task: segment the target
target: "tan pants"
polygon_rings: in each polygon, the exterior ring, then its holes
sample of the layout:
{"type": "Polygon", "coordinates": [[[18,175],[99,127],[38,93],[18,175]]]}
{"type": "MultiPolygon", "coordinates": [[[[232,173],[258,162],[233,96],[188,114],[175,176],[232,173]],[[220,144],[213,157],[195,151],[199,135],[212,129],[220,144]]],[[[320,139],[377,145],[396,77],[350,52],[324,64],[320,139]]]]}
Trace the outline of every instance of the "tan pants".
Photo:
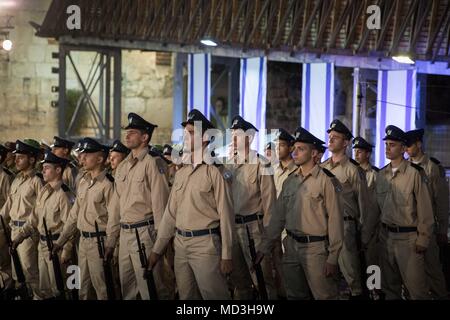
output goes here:
{"type": "MultiPolygon", "coordinates": [[[[249,244],[246,228],[247,225],[251,234],[251,236],[254,240],[256,252],[258,252],[262,241],[262,236],[264,231],[262,219],[261,221],[255,221],[245,224],[236,224],[235,233],[233,240],[233,251],[232,255],[233,265],[233,271],[231,276],[232,284],[234,288],[234,299],[241,300],[249,300],[253,299],[253,286],[257,287],[257,281],[255,272],[249,272],[253,264],[250,253],[249,244]]],[[[270,254],[262,260],[261,265],[266,286],[267,293],[269,299],[273,300],[277,298],[277,293],[275,287],[275,282],[272,270],[272,258],[270,254]]]]}
{"type": "MultiPolygon", "coordinates": [[[[123,299],[128,300],[132,300],[137,299],[139,293],[141,299],[146,300],[150,299],[147,283],[143,277],[144,273],[139,256],[137,241],[135,233],[135,229],[121,229],[120,233],[119,256],[119,273],[123,299]]],[[[159,263],[153,268],[153,274],[158,295],[158,299],[163,300],[173,299],[174,295],[174,285],[168,286],[167,273],[165,270],[165,264],[159,263]]],[[[147,256],[149,255],[156,239],[156,233],[153,225],[138,228],[141,243],[144,244],[147,256]]]]}
{"type": "MultiPolygon", "coordinates": [[[[59,292],[57,288],[53,265],[52,261],[49,258],[49,252],[47,247],[46,242],[40,241],[38,247],[38,254],[39,276],[39,285],[41,293],[43,299],[46,299],[58,296],[59,292]]],[[[63,280],[65,279],[64,274],[65,267],[61,266],[61,270],[63,278],[63,280]]],[[[59,253],[59,257],[61,260],[61,253],[59,253]]]]}
{"type": "Polygon", "coordinates": [[[230,299],[230,294],[228,290],[226,279],[220,272],[221,250],[221,238],[217,235],[208,235],[196,237],[184,237],[176,235],[174,241],[175,258],[174,262],[175,266],[175,274],[180,300],[197,300],[201,299],[208,300],[225,300],[230,299]]]}
{"type": "Polygon", "coordinates": [[[356,242],[356,238],[355,221],[344,221],[344,241],[342,249],[338,258],[338,263],[341,271],[350,289],[353,296],[361,295],[362,293],[360,270],[360,261],[357,247],[356,242]]]}
{"type": "Polygon", "coordinates": [[[425,259],[424,254],[419,254],[415,251],[417,236],[416,232],[400,233],[387,232],[383,227],[380,233],[380,238],[382,247],[380,252],[381,268],[381,277],[382,289],[386,295],[387,300],[401,299],[402,284],[406,287],[410,298],[414,300],[425,299],[430,299],[429,293],[429,287],[425,272],[425,259]]]}
{"type": "Polygon", "coordinates": [[[283,256],[283,267],[287,297],[290,300],[297,300],[310,299],[310,290],[316,300],[330,300],[338,298],[338,288],[336,279],[332,277],[325,277],[323,274],[324,267],[328,257],[327,244],[325,241],[321,241],[309,243],[300,243],[288,236],[283,241],[285,252],[283,256]]]}
{"type": "Polygon", "coordinates": [[[92,298],[91,292],[93,288],[95,291],[97,300],[107,300],[107,292],[103,268],[103,262],[99,255],[96,238],[85,238],[82,236],[80,237],[78,263],[80,268],[80,281],[79,300],[88,300],[92,298]]]}
{"type": "Polygon", "coordinates": [[[431,294],[433,299],[448,299],[448,294],[446,286],[446,281],[444,276],[439,254],[440,254],[439,247],[437,243],[435,235],[433,235],[430,240],[430,242],[425,253],[425,270],[426,274],[430,287],[431,294]]]}
{"type": "Polygon", "coordinates": [[[367,246],[365,253],[366,262],[367,266],[374,265],[375,265],[379,266],[380,264],[379,258],[380,250],[379,227],[374,235],[370,240],[367,246]]]}
{"type": "MultiPolygon", "coordinates": [[[[38,251],[37,247],[38,241],[37,237],[29,237],[22,242],[17,248],[17,250],[27,284],[31,289],[33,293],[33,299],[38,300],[42,298],[41,293],[39,289],[39,282],[38,259],[38,251]]],[[[20,229],[21,228],[13,226],[11,238],[14,240],[17,236],[20,229]]],[[[17,276],[13,267],[13,278],[17,281],[17,276]]]]}

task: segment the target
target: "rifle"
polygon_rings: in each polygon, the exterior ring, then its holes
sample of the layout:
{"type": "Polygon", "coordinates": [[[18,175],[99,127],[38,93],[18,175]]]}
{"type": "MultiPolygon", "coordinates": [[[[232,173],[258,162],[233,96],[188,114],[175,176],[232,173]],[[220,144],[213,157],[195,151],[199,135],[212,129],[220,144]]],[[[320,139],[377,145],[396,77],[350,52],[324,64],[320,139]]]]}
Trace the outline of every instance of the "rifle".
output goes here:
{"type": "Polygon", "coordinates": [[[12,248],[12,241],[11,236],[8,231],[7,226],[2,216],[0,216],[1,222],[3,229],[6,241],[10,250],[9,251],[13,261],[14,268],[19,286],[17,290],[18,295],[20,296],[22,300],[30,300],[31,298],[27,288],[25,276],[23,270],[17,250],[12,248]]]}
{"type": "Polygon", "coordinates": [[[45,217],[43,219],[43,224],[45,232],[46,241],[48,250],[49,250],[49,258],[52,262],[53,268],[56,284],[57,289],[59,293],[59,297],[63,300],[65,300],[65,288],[64,281],[61,269],[61,266],[58,254],[57,253],[53,253],[53,242],[52,235],[51,231],[48,230],[45,217]]]}
{"type": "Polygon", "coordinates": [[[360,276],[362,291],[362,296],[366,298],[370,297],[369,291],[367,285],[367,264],[366,260],[365,253],[362,249],[361,231],[359,227],[358,226],[358,222],[354,220],[355,226],[355,236],[356,244],[360,261],[360,276]]]}
{"type": "Polygon", "coordinates": [[[141,265],[144,270],[144,274],[143,276],[146,281],[149,293],[150,299],[153,300],[158,300],[158,297],[156,287],[152,270],[148,270],[148,262],[145,249],[145,244],[141,243],[139,234],[137,228],[135,230],[138,247],[138,251],[141,263],[141,265]]]}
{"type": "Polygon", "coordinates": [[[248,226],[246,224],[247,238],[248,236],[249,246],[252,261],[254,265],[254,268],[257,280],[258,289],[259,295],[261,300],[268,300],[268,296],[262,269],[260,264],[255,264],[256,254],[256,252],[254,240],[251,236],[248,226]]]}
{"type": "Polygon", "coordinates": [[[105,258],[105,252],[103,239],[99,234],[99,230],[97,222],[95,220],[95,229],[97,241],[97,243],[100,259],[102,259],[103,263],[103,267],[108,300],[115,300],[115,291],[113,279],[112,271],[108,262],[105,258]]]}

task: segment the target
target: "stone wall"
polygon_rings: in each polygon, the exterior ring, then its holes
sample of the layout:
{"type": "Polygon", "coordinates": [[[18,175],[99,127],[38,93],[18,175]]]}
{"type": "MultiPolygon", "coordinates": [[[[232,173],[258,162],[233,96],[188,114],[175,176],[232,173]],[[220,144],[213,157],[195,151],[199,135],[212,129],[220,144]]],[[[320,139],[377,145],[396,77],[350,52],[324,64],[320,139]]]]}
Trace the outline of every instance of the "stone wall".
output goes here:
{"type": "MultiPolygon", "coordinates": [[[[53,136],[57,134],[58,113],[56,108],[51,107],[51,100],[57,100],[58,94],[51,92],[51,86],[58,86],[58,75],[51,72],[52,67],[58,67],[58,60],[52,58],[52,52],[58,52],[58,45],[55,40],[35,37],[35,31],[28,22],[33,21],[41,23],[50,4],[51,0],[34,0],[32,1],[19,1],[17,7],[1,11],[0,16],[13,15],[12,24],[14,28],[10,33],[10,38],[13,42],[13,49],[8,53],[0,49],[0,142],[31,137],[38,140],[43,139],[50,142],[53,136]]],[[[154,133],[153,143],[163,143],[170,140],[172,117],[173,63],[169,66],[156,64],[156,52],[122,51],[122,124],[126,123],[127,112],[135,112],[159,126],[154,133]]],[[[87,77],[94,54],[83,52],[73,52],[72,57],[83,79],[87,77]]],[[[74,72],[67,61],[67,89],[81,90],[74,72]]],[[[86,134],[92,134],[93,121],[88,119],[82,132],[86,134]]],[[[94,103],[98,102],[98,91],[93,94],[94,103]]]]}

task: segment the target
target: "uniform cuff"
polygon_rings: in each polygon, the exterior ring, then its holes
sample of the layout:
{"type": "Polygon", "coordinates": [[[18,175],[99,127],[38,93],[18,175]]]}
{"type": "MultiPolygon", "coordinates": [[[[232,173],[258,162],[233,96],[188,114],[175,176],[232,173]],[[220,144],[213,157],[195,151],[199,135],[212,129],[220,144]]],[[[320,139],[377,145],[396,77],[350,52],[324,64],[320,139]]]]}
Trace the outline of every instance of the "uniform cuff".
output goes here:
{"type": "Polygon", "coordinates": [[[416,241],[416,245],[418,245],[422,247],[427,248],[430,240],[428,236],[422,235],[420,233],[416,241]]]}
{"type": "Polygon", "coordinates": [[[222,249],[222,260],[231,260],[232,258],[232,246],[223,246],[222,249]]]}
{"type": "Polygon", "coordinates": [[[334,265],[338,265],[338,255],[333,254],[329,254],[328,258],[327,259],[327,263],[334,265]]]}

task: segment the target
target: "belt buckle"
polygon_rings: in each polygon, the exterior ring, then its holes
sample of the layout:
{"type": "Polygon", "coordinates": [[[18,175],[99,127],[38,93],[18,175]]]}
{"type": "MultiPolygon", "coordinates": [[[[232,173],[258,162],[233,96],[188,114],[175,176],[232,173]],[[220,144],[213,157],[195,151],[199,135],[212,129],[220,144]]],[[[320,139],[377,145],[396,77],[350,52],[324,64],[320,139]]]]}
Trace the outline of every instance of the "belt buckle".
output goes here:
{"type": "Polygon", "coordinates": [[[310,236],[308,235],[306,235],[307,243],[308,243],[312,242],[310,240],[310,236]]]}

